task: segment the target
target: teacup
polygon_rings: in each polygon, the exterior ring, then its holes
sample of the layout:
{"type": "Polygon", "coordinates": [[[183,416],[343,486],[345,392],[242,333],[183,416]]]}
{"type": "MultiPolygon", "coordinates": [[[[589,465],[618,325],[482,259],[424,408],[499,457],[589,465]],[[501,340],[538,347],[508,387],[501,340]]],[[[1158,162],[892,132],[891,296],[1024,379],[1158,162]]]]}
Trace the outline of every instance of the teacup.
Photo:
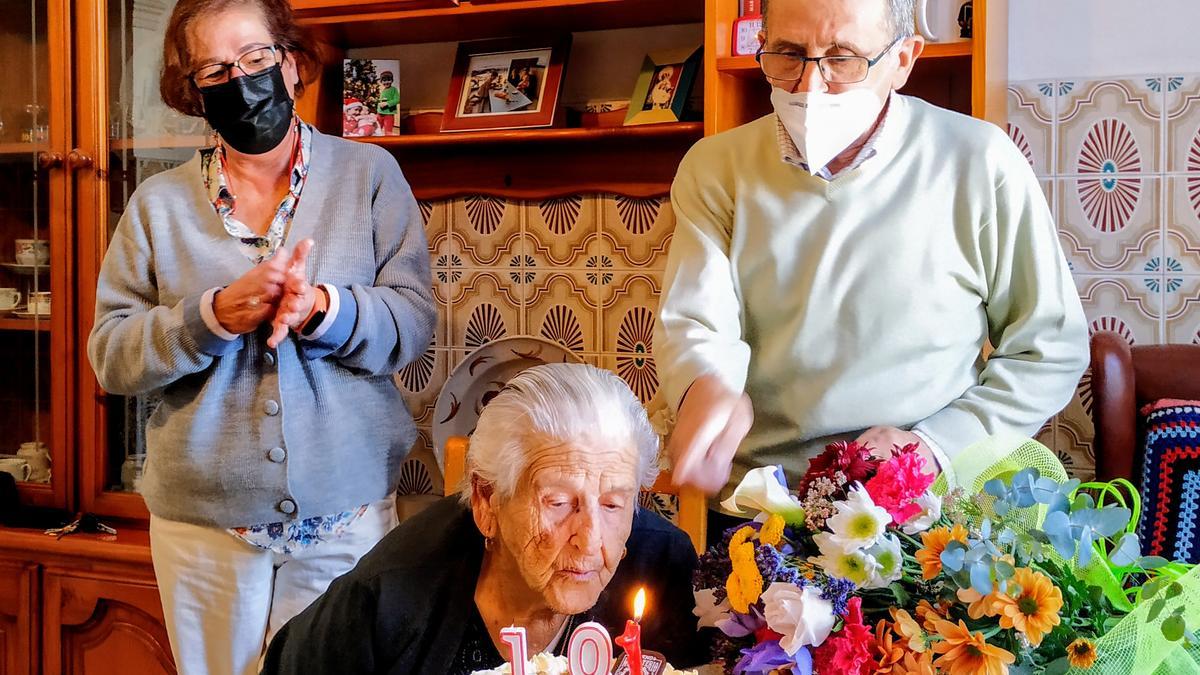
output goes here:
{"type": "Polygon", "coordinates": [[[29,292],[29,303],[28,310],[30,313],[42,316],[48,316],[51,312],[51,295],[49,291],[29,292]]]}
{"type": "Polygon", "coordinates": [[[32,470],[28,462],[22,458],[16,457],[0,457],[0,472],[10,473],[19,482],[28,481],[30,477],[32,470]]]}
{"type": "Polygon", "coordinates": [[[0,311],[15,309],[20,303],[22,295],[17,288],[0,288],[0,311]]]}
{"type": "Polygon", "coordinates": [[[50,259],[49,244],[48,240],[42,239],[15,239],[15,257],[17,262],[22,265],[47,265],[50,259]]]}
{"type": "Polygon", "coordinates": [[[31,468],[29,480],[36,482],[48,482],[50,476],[51,460],[46,447],[44,443],[33,441],[22,443],[17,453],[17,457],[26,461],[31,468]]]}

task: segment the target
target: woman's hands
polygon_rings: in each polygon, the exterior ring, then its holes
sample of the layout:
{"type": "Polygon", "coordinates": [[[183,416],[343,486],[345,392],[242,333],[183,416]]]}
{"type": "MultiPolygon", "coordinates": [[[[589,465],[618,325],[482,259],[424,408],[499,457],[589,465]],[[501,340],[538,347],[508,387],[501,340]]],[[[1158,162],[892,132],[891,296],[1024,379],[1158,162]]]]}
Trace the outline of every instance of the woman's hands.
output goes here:
{"type": "Polygon", "coordinates": [[[254,332],[263,322],[270,321],[274,330],[268,340],[268,347],[276,348],[286,337],[289,330],[298,331],[317,310],[327,311],[328,300],[324,292],[308,283],[306,273],[307,259],[314,245],[313,239],[304,239],[290,256],[283,246],[268,260],[264,261],[215,295],[213,302],[214,314],[223,328],[231,333],[239,335],[254,332]]]}

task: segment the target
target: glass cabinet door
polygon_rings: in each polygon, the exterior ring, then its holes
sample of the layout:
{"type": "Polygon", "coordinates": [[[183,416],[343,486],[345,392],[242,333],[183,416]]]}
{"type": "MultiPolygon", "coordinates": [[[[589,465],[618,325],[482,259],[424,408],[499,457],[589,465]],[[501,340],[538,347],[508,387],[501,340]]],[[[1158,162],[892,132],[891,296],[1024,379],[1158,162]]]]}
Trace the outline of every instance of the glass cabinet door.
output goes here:
{"type": "Polygon", "coordinates": [[[65,142],[69,134],[65,99],[64,82],[65,57],[58,48],[66,34],[59,3],[42,0],[0,0],[0,59],[4,84],[0,88],[0,470],[16,477],[23,502],[36,505],[65,507],[71,474],[67,406],[70,359],[64,357],[67,353],[72,299],[65,292],[66,269],[72,257],[66,230],[65,142]]]}
{"type": "MultiPolygon", "coordinates": [[[[104,42],[97,46],[100,69],[94,99],[105,125],[96,128],[94,140],[103,169],[85,214],[81,213],[81,228],[89,229],[81,255],[80,272],[81,296],[87,295],[89,302],[81,302],[80,324],[90,330],[94,317],[94,288],[105,249],[135,189],[147,178],[189,161],[198,147],[210,144],[212,137],[203,120],[184,116],[168,108],[159,93],[163,38],[175,0],[91,0],[102,6],[102,14],[96,17],[104,42]]],[[[145,514],[138,490],[146,453],[144,429],[155,402],[155,396],[123,397],[102,392],[89,367],[80,377],[95,393],[95,405],[83,413],[85,437],[82,503],[85,508],[115,516],[138,517],[145,514]]],[[[87,333],[82,331],[80,339],[86,341],[87,333]]]]}

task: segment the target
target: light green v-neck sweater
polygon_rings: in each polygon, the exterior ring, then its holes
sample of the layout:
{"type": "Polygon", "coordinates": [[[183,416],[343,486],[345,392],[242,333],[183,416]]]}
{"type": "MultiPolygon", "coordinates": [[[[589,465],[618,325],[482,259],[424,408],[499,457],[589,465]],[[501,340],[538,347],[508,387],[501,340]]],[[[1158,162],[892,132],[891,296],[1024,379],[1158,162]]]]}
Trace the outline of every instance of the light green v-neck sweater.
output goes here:
{"type": "Polygon", "coordinates": [[[1026,160],[1001,130],[992,125],[895,94],[874,158],[828,182],[782,161],[774,114],[699,142],[683,160],[671,193],[677,224],[669,258],[653,348],[668,403],[676,408],[690,384],[702,374],[717,374],[735,391],[746,391],[752,399],[756,420],[735,461],[731,485],[753,467],[780,463],[794,480],[826,443],[853,437],[877,424],[917,430],[951,457],[970,444],[1000,430],[1032,434],[1068,402],[1088,359],[1086,322],[1045,198],[1026,160]],[[985,363],[979,356],[988,338],[996,349],[985,363]]]}

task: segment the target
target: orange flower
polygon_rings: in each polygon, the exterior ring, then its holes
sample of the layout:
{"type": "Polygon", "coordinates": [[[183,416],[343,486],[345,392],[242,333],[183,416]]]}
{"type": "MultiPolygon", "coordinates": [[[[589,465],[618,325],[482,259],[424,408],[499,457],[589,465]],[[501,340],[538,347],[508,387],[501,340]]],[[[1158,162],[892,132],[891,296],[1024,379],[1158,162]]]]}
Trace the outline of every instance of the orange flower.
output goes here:
{"type": "Polygon", "coordinates": [[[931,580],[937,577],[942,571],[942,565],[940,557],[949,542],[953,540],[966,544],[968,532],[961,524],[955,524],[952,528],[940,527],[921,534],[923,548],[916,552],[915,557],[922,567],[922,572],[924,580],[931,580]]]}
{"type": "Polygon", "coordinates": [[[977,620],[985,616],[993,617],[999,614],[1007,597],[997,591],[984,596],[972,588],[957,589],[957,596],[960,601],[968,605],[968,615],[972,620],[977,620]]]}
{"type": "Polygon", "coordinates": [[[1095,646],[1090,640],[1083,638],[1078,638],[1067,647],[1067,654],[1069,663],[1072,667],[1086,670],[1092,667],[1097,659],[1097,654],[1095,646]]]}
{"type": "Polygon", "coordinates": [[[1061,592],[1046,576],[1026,568],[1018,568],[1011,582],[1020,586],[1020,593],[1016,596],[1001,595],[998,607],[1000,625],[1007,629],[1015,628],[1025,634],[1031,644],[1038,647],[1046,634],[1061,622],[1059,614],[1063,601],[1061,592]]]}
{"type": "Polygon", "coordinates": [[[909,650],[916,652],[924,652],[926,648],[925,633],[915,619],[905,610],[894,608],[888,608],[893,620],[893,628],[902,640],[906,642],[905,647],[909,650]]]}
{"type": "Polygon", "coordinates": [[[891,673],[894,666],[902,661],[906,650],[895,642],[892,628],[887,621],[882,619],[876,624],[875,637],[875,659],[874,672],[879,675],[891,673]]]}
{"type": "Polygon", "coordinates": [[[940,655],[934,662],[935,666],[949,675],[1008,675],[1008,665],[1015,662],[1015,656],[1002,648],[988,644],[981,633],[971,633],[964,622],[960,619],[957,625],[940,619],[935,622],[936,632],[944,639],[933,644],[933,650],[940,655]]]}
{"type": "Polygon", "coordinates": [[[760,530],[759,535],[760,542],[769,546],[777,547],[782,539],[783,531],[786,524],[784,518],[776,514],[771,514],[760,530]]]}
{"type": "Polygon", "coordinates": [[[902,661],[894,666],[892,670],[892,675],[935,675],[932,659],[932,652],[926,652],[918,654],[911,652],[906,652],[902,661]]]}
{"type": "Polygon", "coordinates": [[[935,632],[934,622],[939,619],[943,619],[948,618],[947,613],[940,608],[936,608],[927,600],[923,599],[918,602],[916,610],[917,617],[921,619],[924,630],[929,633],[935,632]]]}

